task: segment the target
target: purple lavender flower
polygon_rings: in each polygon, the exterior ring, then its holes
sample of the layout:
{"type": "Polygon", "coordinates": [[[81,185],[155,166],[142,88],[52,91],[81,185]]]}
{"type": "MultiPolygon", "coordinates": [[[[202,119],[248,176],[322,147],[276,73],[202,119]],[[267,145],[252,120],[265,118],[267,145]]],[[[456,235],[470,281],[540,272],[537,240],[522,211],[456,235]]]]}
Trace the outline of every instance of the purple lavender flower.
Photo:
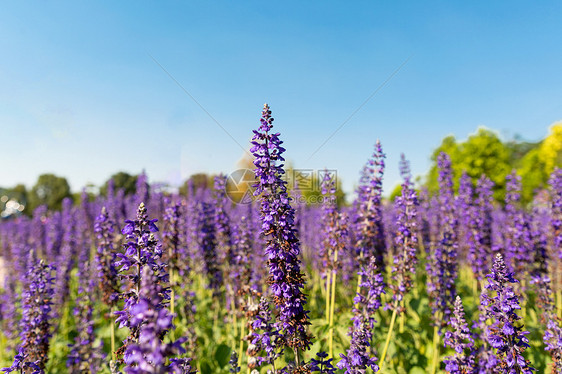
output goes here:
{"type": "Polygon", "coordinates": [[[44,373],[45,366],[48,360],[48,356],[51,334],[51,321],[52,317],[51,310],[52,301],[54,293],[53,287],[54,279],[52,273],[55,268],[40,261],[35,260],[31,252],[30,259],[30,267],[26,275],[27,282],[24,285],[24,290],[22,293],[22,303],[23,309],[22,318],[20,324],[22,330],[20,334],[21,340],[21,345],[11,367],[4,368],[3,371],[8,373],[13,371],[18,370],[22,373],[44,373]]]}
{"type": "Polygon", "coordinates": [[[412,184],[411,179],[412,178],[410,164],[403,153],[401,153],[400,158],[399,165],[400,175],[404,182],[406,184],[411,187],[412,184]]]}
{"type": "Polygon", "coordinates": [[[94,330],[94,323],[93,316],[95,299],[92,291],[96,285],[95,278],[92,277],[89,263],[84,263],[79,265],[78,278],[80,282],[74,310],[74,314],[78,322],[76,327],[77,333],[73,345],[69,345],[71,350],[67,360],[67,368],[73,373],[97,373],[101,366],[101,363],[105,356],[102,351],[103,342],[95,346],[96,336],[94,330]]]}
{"type": "Polygon", "coordinates": [[[488,276],[488,283],[485,287],[487,292],[482,295],[482,302],[486,309],[486,317],[493,322],[486,326],[486,333],[487,343],[496,350],[496,356],[498,360],[498,365],[503,372],[531,374],[535,370],[523,356],[524,350],[529,347],[529,341],[526,336],[529,332],[523,331],[519,321],[520,317],[515,312],[520,309],[518,297],[510,284],[517,282],[507,268],[501,254],[497,254],[492,270],[488,276]]]}
{"type": "Polygon", "coordinates": [[[197,230],[195,234],[195,240],[198,246],[199,252],[203,258],[204,270],[208,279],[208,287],[213,290],[213,295],[217,297],[221,295],[221,287],[223,283],[223,275],[221,270],[217,253],[216,236],[214,222],[214,210],[211,204],[203,201],[198,204],[197,211],[197,230]]]}
{"type": "Polygon", "coordinates": [[[334,177],[330,173],[326,172],[322,184],[322,193],[324,200],[322,215],[322,226],[321,230],[322,236],[322,241],[317,256],[322,259],[321,271],[325,277],[330,271],[335,275],[341,264],[340,258],[349,246],[348,218],[346,214],[338,211],[336,205],[336,199],[335,195],[336,189],[334,177]]]}
{"type": "MultiPolygon", "coordinates": [[[[532,262],[532,245],[531,232],[529,222],[524,213],[517,206],[520,200],[521,184],[521,177],[516,175],[515,171],[507,177],[506,189],[505,208],[507,215],[507,223],[505,240],[506,258],[510,269],[519,275],[525,281],[531,270],[530,265],[532,262]]],[[[524,287],[520,284],[518,287],[523,293],[524,287]]]]}
{"type": "MultiPolygon", "coordinates": [[[[552,225],[554,232],[555,241],[554,242],[555,247],[562,248],[562,169],[555,168],[550,178],[549,183],[551,187],[552,195],[552,204],[551,209],[552,221],[552,225]]],[[[562,252],[560,255],[562,256],[562,252]]]]}
{"type": "MultiPolygon", "coordinates": [[[[156,220],[149,220],[144,202],[138,206],[137,217],[135,220],[127,220],[122,232],[126,237],[128,241],[124,245],[125,253],[117,253],[119,259],[116,263],[116,266],[120,267],[120,276],[124,279],[128,281],[128,290],[121,296],[126,299],[122,310],[114,313],[118,317],[116,320],[120,328],[125,326],[129,328],[130,332],[129,336],[124,342],[124,346],[117,352],[119,356],[125,352],[124,358],[126,361],[131,358],[127,356],[133,352],[127,351],[127,347],[131,344],[138,344],[140,337],[140,325],[133,323],[133,308],[137,303],[140,297],[143,269],[147,268],[153,271],[159,282],[164,283],[168,283],[168,277],[163,264],[158,261],[162,254],[162,250],[153,233],[159,230],[155,224],[156,220]]],[[[162,289],[163,294],[162,298],[169,299],[168,289],[162,289]]]]}
{"type": "MultiPolygon", "coordinates": [[[[162,233],[163,243],[163,247],[168,249],[167,256],[167,260],[169,272],[183,275],[189,273],[189,265],[186,259],[188,256],[181,240],[181,230],[180,226],[182,222],[182,211],[180,202],[173,203],[168,200],[163,219],[163,229],[162,233]]],[[[170,282],[174,282],[173,278],[170,282]]]]}
{"type": "Polygon", "coordinates": [[[281,146],[282,142],[279,138],[280,133],[271,133],[273,120],[269,107],[266,103],[263,110],[260,129],[254,132],[251,151],[255,157],[254,163],[257,182],[254,196],[261,196],[262,226],[262,232],[268,238],[265,252],[268,258],[269,275],[268,280],[275,304],[279,312],[277,317],[280,329],[285,340],[285,344],[295,350],[297,365],[299,365],[298,349],[308,349],[310,345],[310,337],[307,332],[308,318],[308,312],[304,308],[306,301],[306,297],[302,290],[304,286],[304,277],[300,270],[300,262],[299,258],[300,250],[299,243],[294,226],[294,219],[295,213],[290,204],[290,199],[287,194],[286,181],[281,178],[284,172],[282,161],[285,149],[281,146]]]}
{"type": "Polygon", "coordinates": [[[236,313],[236,289],[239,289],[238,279],[232,272],[232,267],[229,265],[234,262],[237,255],[235,252],[236,248],[232,242],[233,237],[230,217],[226,210],[226,176],[220,175],[215,177],[214,184],[214,217],[215,235],[217,247],[216,249],[220,265],[221,264],[223,276],[229,281],[225,282],[226,294],[226,308],[232,313],[236,313]]]}
{"type": "Polygon", "coordinates": [[[455,199],[455,211],[457,212],[458,222],[456,228],[459,245],[458,252],[459,262],[461,262],[469,257],[470,253],[474,251],[475,243],[474,232],[471,226],[475,209],[473,195],[474,193],[471,179],[464,170],[460,179],[458,194],[455,199]]]}
{"type": "Polygon", "coordinates": [[[239,365],[238,364],[238,356],[236,352],[236,351],[233,350],[231,354],[231,357],[229,361],[229,367],[230,365],[229,372],[232,373],[239,373],[241,369],[239,365]]]}
{"type": "Polygon", "coordinates": [[[358,262],[362,265],[366,265],[369,258],[374,255],[377,261],[377,266],[382,268],[385,251],[385,239],[382,218],[381,204],[382,196],[382,181],[385,165],[384,160],[385,158],[380,141],[377,140],[373,156],[364,167],[358,190],[358,199],[357,214],[355,222],[357,235],[356,240],[356,250],[358,258],[358,262]]]}
{"type": "Polygon", "coordinates": [[[553,287],[558,290],[562,289],[562,250],[559,249],[562,248],[562,169],[556,168],[549,179],[551,200],[550,209],[551,233],[552,239],[549,246],[549,255],[551,263],[550,267],[553,287]]]}
{"type": "Polygon", "coordinates": [[[98,246],[96,254],[96,265],[98,273],[99,284],[102,294],[102,299],[105,304],[109,306],[115,306],[118,297],[119,287],[118,272],[115,263],[117,256],[114,246],[114,224],[110,219],[107,210],[103,207],[101,213],[96,220],[94,230],[97,235],[98,242],[98,246]]]}
{"type": "Polygon", "coordinates": [[[361,279],[359,292],[354,299],[353,318],[352,316],[353,326],[351,329],[351,341],[350,346],[345,355],[340,353],[341,359],[337,365],[339,369],[344,369],[347,374],[365,373],[366,369],[370,366],[375,373],[379,369],[376,364],[377,358],[370,346],[375,322],[374,316],[376,312],[381,305],[381,294],[384,293],[384,284],[382,275],[377,268],[375,256],[371,256],[367,268],[363,267],[359,273],[361,279]]]}
{"type": "Polygon", "coordinates": [[[557,310],[554,303],[553,294],[551,287],[551,281],[548,275],[548,258],[546,254],[546,240],[541,238],[540,234],[536,234],[537,237],[536,242],[534,266],[535,266],[531,280],[531,284],[534,284],[536,295],[536,304],[537,310],[541,311],[540,320],[544,328],[544,333],[543,340],[546,346],[545,350],[550,352],[552,358],[554,371],[552,371],[557,373],[562,372],[562,328],[561,321],[557,316],[557,310]]]}
{"type": "Polygon", "coordinates": [[[359,293],[354,297],[354,306],[353,311],[354,315],[352,319],[354,323],[354,329],[359,329],[364,328],[370,333],[373,329],[376,322],[374,318],[375,313],[381,307],[381,295],[386,292],[384,290],[385,285],[383,281],[383,277],[376,264],[376,258],[372,256],[366,268],[362,268],[359,273],[361,280],[359,293]]]}
{"type": "Polygon", "coordinates": [[[440,227],[439,240],[430,256],[430,261],[427,265],[427,270],[429,275],[428,290],[434,321],[437,325],[441,325],[447,321],[452,310],[456,294],[455,280],[457,276],[457,248],[458,244],[456,234],[457,221],[453,207],[453,183],[450,157],[447,154],[442,152],[438,157],[440,194],[439,195],[439,207],[440,227]]]}
{"type": "Polygon", "coordinates": [[[392,276],[393,282],[389,285],[393,293],[393,307],[398,307],[399,302],[403,300],[404,296],[412,287],[412,278],[415,274],[417,261],[416,257],[416,253],[418,245],[417,212],[418,201],[415,190],[411,189],[409,179],[405,178],[401,190],[401,196],[398,196],[395,201],[395,209],[397,216],[397,230],[395,240],[397,253],[394,257],[394,265],[392,271],[392,276]]]}
{"type": "Polygon", "coordinates": [[[493,198],[493,191],[492,193],[493,182],[483,174],[478,181],[476,189],[477,195],[475,203],[475,207],[472,211],[471,225],[473,232],[470,252],[469,253],[469,262],[477,279],[481,282],[484,278],[487,271],[491,266],[492,260],[492,214],[493,208],[492,204],[493,198]]]}
{"type": "Polygon", "coordinates": [[[312,358],[310,364],[310,369],[312,373],[316,372],[322,374],[336,374],[336,368],[332,364],[332,359],[326,359],[328,356],[328,354],[324,352],[318,352],[316,355],[317,358],[312,358]]]}
{"type": "Polygon", "coordinates": [[[345,374],[365,374],[367,368],[371,368],[375,373],[380,369],[376,363],[376,357],[370,357],[369,353],[370,347],[371,334],[367,330],[365,326],[362,326],[361,328],[353,330],[352,335],[350,348],[347,350],[346,355],[340,353],[341,359],[336,366],[340,369],[344,371],[345,374]]]}
{"type": "Polygon", "coordinates": [[[283,347],[282,338],[273,322],[270,308],[266,298],[262,297],[258,305],[249,309],[249,314],[252,320],[250,327],[250,335],[251,339],[247,350],[248,358],[248,367],[252,369],[256,368],[265,363],[274,364],[275,360],[283,354],[283,347]],[[259,356],[260,352],[264,352],[266,356],[259,356]]]}
{"type": "Polygon", "coordinates": [[[72,207],[72,200],[68,198],[64,198],[62,205],[62,224],[64,232],[63,235],[61,249],[56,261],[57,267],[57,272],[55,276],[55,292],[54,296],[55,314],[59,314],[69,296],[69,289],[68,285],[71,271],[75,265],[78,245],[78,233],[77,220],[72,207]]]}
{"type": "Polygon", "coordinates": [[[448,373],[455,374],[467,374],[476,373],[475,364],[475,355],[474,340],[471,334],[465,319],[465,315],[461,298],[456,296],[454,311],[449,323],[450,327],[452,331],[445,331],[444,342],[445,347],[449,347],[453,348],[455,352],[454,356],[449,356],[445,358],[444,362],[446,366],[445,368],[448,373]]]}
{"type": "Polygon", "coordinates": [[[126,346],[124,357],[126,374],[137,374],[168,373],[173,372],[184,373],[182,366],[190,361],[185,359],[176,359],[170,365],[166,363],[167,359],[185,352],[181,345],[185,339],[181,339],[166,344],[162,340],[169,330],[173,328],[171,315],[164,305],[166,290],[162,285],[161,274],[156,273],[153,268],[146,266],[142,268],[141,283],[137,302],[130,307],[130,313],[129,328],[139,331],[137,339],[126,346]]]}

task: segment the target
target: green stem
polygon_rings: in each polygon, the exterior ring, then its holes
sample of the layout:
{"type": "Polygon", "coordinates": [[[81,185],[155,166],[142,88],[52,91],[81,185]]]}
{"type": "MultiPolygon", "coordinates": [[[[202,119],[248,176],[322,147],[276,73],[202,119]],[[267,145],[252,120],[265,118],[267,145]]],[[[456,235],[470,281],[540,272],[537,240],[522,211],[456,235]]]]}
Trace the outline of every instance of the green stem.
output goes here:
{"type": "Polygon", "coordinates": [[[558,305],[558,317],[561,318],[562,318],[562,290],[558,290],[557,292],[556,290],[556,302],[558,305]]]}
{"type": "Polygon", "coordinates": [[[338,250],[336,249],[334,253],[334,268],[332,271],[333,275],[332,276],[332,280],[330,298],[329,323],[329,357],[332,358],[333,356],[333,328],[334,322],[335,304],[335,300],[337,273],[335,267],[336,262],[337,264],[338,258],[338,250]]]}
{"type": "Polygon", "coordinates": [[[434,328],[433,349],[433,353],[432,374],[435,374],[437,369],[439,357],[439,347],[440,349],[439,342],[440,339],[439,334],[439,329],[437,325],[437,323],[434,328]]]}
{"type": "Polygon", "coordinates": [[[331,272],[328,272],[326,278],[326,304],[325,308],[326,318],[326,322],[329,323],[330,317],[330,292],[331,276],[331,272]]]}
{"type": "MultiPolygon", "coordinates": [[[[115,347],[115,325],[113,320],[111,317],[110,322],[111,344],[112,361],[116,362],[115,347]]],[[[111,314],[113,317],[114,308],[112,305],[111,310],[111,314]]]]}
{"type": "MultiPolygon", "coordinates": [[[[170,310],[172,318],[172,326],[174,321],[175,315],[175,301],[174,280],[174,273],[173,268],[170,268],[169,278],[170,280],[170,310]]],[[[173,343],[174,339],[174,328],[173,326],[170,330],[170,336],[173,343]]]]}
{"type": "Polygon", "coordinates": [[[404,332],[405,314],[405,301],[403,298],[401,301],[401,308],[400,319],[399,332],[402,334],[404,332]]]}
{"type": "Polygon", "coordinates": [[[238,356],[239,358],[239,366],[241,366],[242,360],[243,349],[244,341],[245,325],[244,320],[242,320],[240,332],[239,354],[238,356]]]}
{"type": "Polygon", "coordinates": [[[382,372],[384,365],[387,352],[391,338],[393,329],[395,323],[397,312],[397,306],[395,302],[395,306],[392,315],[388,333],[386,339],[385,344],[381,358],[379,362],[380,362],[380,371],[382,372]]]}

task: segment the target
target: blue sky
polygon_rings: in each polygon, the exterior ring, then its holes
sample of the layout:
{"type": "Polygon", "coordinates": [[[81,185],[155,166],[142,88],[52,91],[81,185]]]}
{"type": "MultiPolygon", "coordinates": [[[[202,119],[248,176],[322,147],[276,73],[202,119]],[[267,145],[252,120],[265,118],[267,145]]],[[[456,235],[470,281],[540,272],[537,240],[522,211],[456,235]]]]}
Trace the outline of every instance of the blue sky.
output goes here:
{"type": "Polygon", "coordinates": [[[399,181],[398,162],[401,151],[410,159],[414,174],[423,174],[428,170],[430,153],[446,134],[464,138],[482,125],[499,131],[504,138],[519,134],[531,141],[545,136],[551,123],[562,120],[562,2],[543,2],[532,6],[526,2],[339,2],[323,1],[267,2],[200,1],[38,2],[4,2],[0,14],[0,71],[1,187],[23,182],[31,187],[40,173],[51,172],[67,177],[74,191],[89,182],[99,185],[118,170],[138,173],[145,168],[151,181],[165,181],[176,185],[194,172],[231,172],[244,152],[149,56],[153,57],[244,147],[258,124],[262,103],[269,102],[287,149],[286,157],[298,169],[337,169],[347,191],[351,190],[378,137],[388,155],[385,188],[388,192],[399,181]],[[403,68],[310,159],[311,154],[409,57],[403,68]]]}

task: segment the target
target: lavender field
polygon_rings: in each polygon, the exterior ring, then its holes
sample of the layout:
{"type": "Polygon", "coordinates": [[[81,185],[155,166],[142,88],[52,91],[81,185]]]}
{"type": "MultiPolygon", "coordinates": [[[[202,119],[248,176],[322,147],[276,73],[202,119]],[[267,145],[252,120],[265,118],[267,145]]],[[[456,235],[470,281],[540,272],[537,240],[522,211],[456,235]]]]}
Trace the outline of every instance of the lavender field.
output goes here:
{"type": "Polygon", "coordinates": [[[0,222],[1,287],[0,292],[0,364],[7,373],[379,373],[562,373],[562,169],[554,168],[547,185],[525,204],[521,197],[523,185],[515,171],[506,176],[504,201],[496,201],[493,175],[471,178],[465,172],[456,183],[449,154],[438,153],[438,188],[435,192],[416,186],[404,155],[398,165],[385,165],[384,145],[377,141],[372,155],[361,172],[355,200],[345,205],[336,198],[337,182],[330,172],[324,173],[320,185],[322,196],[312,205],[299,198],[298,191],[287,188],[284,165],[283,135],[277,132],[270,109],[266,104],[253,132],[251,148],[255,179],[240,192],[225,175],[216,176],[213,189],[192,185],[182,193],[170,193],[149,184],[143,174],[137,180],[134,194],[108,184],[106,193],[89,199],[86,193],[77,204],[65,198],[59,211],[39,205],[30,216],[20,215],[0,222]],[[399,168],[403,182],[393,201],[382,196],[382,182],[386,168],[399,168]],[[245,192],[248,200],[233,199],[234,193],[245,192]]]}

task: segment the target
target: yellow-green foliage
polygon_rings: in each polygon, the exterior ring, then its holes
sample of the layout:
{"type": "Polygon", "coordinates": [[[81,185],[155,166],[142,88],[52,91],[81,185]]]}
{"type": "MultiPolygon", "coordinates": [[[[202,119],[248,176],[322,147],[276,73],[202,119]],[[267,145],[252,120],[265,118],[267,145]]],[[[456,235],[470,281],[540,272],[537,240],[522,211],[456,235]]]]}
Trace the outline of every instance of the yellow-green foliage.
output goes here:
{"type": "Polygon", "coordinates": [[[562,166],[562,122],[557,122],[550,127],[549,136],[537,143],[529,143],[512,141],[504,143],[495,132],[484,128],[479,128],[476,133],[471,135],[464,141],[458,142],[452,135],[443,139],[442,143],[432,154],[432,166],[427,176],[426,185],[429,191],[433,193],[438,190],[438,179],[437,156],[442,151],[448,153],[452,160],[455,185],[457,191],[460,177],[464,170],[475,181],[484,173],[495,183],[494,196],[497,201],[503,201],[505,193],[505,178],[514,168],[522,178],[523,187],[522,196],[522,201],[526,203],[530,202],[538,189],[546,188],[549,177],[554,168],[562,166]]]}

